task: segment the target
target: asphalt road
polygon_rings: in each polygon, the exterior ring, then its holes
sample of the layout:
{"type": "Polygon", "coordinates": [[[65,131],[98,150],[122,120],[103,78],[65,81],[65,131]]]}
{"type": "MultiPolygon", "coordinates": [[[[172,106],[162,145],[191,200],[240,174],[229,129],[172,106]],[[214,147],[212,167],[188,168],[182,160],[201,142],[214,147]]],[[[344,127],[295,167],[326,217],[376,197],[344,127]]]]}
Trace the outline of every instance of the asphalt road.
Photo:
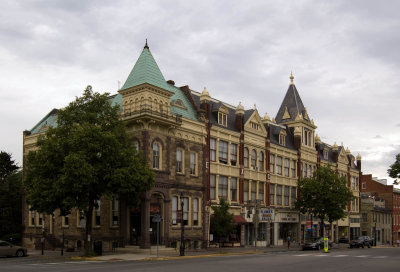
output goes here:
{"type": "Polygon", "coordinates": [[[117,272],[121,271],[150,272],[181,272],[217,272],[225,271],[234,272],[238,271],[265,272],[278,272],[282,271],[286,272],[335,271],[360,271],[367,272],[369,271],[380,272],[400,271],[400,248],[374,248],[366,249],[353,249],[333,250],[329,253],[325,253],[316,251],[295,251],[275,253],[264,253],[252,255],[233,255],[210,257],[203,257],[187,258],[157,261],[126,261],[112,262],[59,260],[50,259],[46,263],[46,259],[22,258],[0,258],[0,271],[10,272],[19,271],[38,271],[42,272],[51,271],[93,271],[97,272],[108,271],[117,272]]]}

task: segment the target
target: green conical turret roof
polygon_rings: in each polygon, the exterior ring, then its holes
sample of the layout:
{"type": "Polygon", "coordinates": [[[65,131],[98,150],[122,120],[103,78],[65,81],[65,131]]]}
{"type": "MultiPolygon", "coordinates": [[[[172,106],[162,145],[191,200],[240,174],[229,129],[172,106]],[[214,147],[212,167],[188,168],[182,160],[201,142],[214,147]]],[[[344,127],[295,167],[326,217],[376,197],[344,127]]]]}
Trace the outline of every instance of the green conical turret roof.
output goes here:
{"type": "Polygon", "coordinates": [[[145,83],[151,84],[158,87],[169,90],[169,87],[165,80],[165,79],[160,70],[150,51],[146,40],[146,44],[136,63],[130,73],[126,81],[121,89],[122,90],[145,83]]]}
{"type": "Polygon", "coordinates": [[[193,120],[197,120],[197,113],[186,96],[181,89],[172,85],[167,83],[157,64],[150,51],[146,39],[146,43],[138,59],[128,77],[121,90],[123,90],[146,83],[163,89],[169,91],[173,93],[170,99],[171,102],[181,100],[185,107],[177,107],[173,105],[170,106],[170,110],[172,114],[178,114],[186,118],[193,120]]]}

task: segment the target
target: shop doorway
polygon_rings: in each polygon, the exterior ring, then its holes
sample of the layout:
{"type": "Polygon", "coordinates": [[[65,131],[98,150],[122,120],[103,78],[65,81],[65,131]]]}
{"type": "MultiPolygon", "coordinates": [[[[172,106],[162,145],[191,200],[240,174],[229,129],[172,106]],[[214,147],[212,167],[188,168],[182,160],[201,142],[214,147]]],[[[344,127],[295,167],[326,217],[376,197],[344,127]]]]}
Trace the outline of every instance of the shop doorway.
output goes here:
{"type": "Polygon", "coordinates": [[[151,245],[157,245],[157,237],[159,234],[159,244],[162,244],[163,239],[161,238],[165,235],[163,235],[163,223],[162,225],[163,220],[160,222],[154,222],[153,218],[155,217],[159,217],[163,218],[163,196],[160,194],[153,194],[151,198],[150,207],[150,241],[151,245]],[[157,231],[159,231],[159,233],[157,236],[157,231]]]}
{"type": "Polygon", "coordinates": [[[132,209],[130,213],[130,245],[138,245],[140,244],[141,236],[141,213],[140,208],[134,208],[136,209],[132,209]]]}

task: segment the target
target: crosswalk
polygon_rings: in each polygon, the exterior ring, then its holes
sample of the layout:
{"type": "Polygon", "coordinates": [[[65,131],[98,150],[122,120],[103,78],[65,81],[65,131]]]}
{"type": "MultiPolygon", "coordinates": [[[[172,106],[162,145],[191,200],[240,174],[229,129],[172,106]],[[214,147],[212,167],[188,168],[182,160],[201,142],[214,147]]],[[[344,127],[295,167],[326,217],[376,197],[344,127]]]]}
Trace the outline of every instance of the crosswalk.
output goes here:
{"type": "Polygon", "coordinates": [[[385,256],[367,255],[357,255],[339,254],[330,254],[312,253],[309,253],[305,254],[295,254],[291,256],[298,257],[318,257],[337,258],[360,258],[379,259],[384,259],[388,257],[389,256],[385,256]]]}
{"type": "Polygon", "coordinates": [[[65,261],[67,262],[63,262],[45,263],[32,263],[27,265],[32,266],[51,266],[68,265],[72,265],[70,264],[77,265],[82,265],[95,264],[104,263],[104,261],[65,261]]]}

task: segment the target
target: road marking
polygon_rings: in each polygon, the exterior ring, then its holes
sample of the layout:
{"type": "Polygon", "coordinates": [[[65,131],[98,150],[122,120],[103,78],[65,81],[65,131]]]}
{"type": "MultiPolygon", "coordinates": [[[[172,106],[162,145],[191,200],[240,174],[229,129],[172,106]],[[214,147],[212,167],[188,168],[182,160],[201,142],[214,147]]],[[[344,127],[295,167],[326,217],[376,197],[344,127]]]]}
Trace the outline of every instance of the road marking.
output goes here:
{"type": "Polygon", "coordinates": [[[360,256],[355,256],[353,257],[361,258],[365,258],[371,256],[369,255],[358,255],[360,256]]]}
{"type": "Polygon", "coordinates": [[[314,255],[320,257],[325,256],[323,257],[328,256],[330,256],[326,254],[317,254],[319,255],[314,255]]]}
{"type": "Polygon", "coordinates": [[[376,256],[374,257],[371,258],[380,259],[387,258],[387,256],[376,256]]]}
{"type": "Polygon", "coordinates": [[[313,254],[299,254],[297,255],[293,255],[296,256],[301,257],[306,256],[310,256],[313,254]]]}

